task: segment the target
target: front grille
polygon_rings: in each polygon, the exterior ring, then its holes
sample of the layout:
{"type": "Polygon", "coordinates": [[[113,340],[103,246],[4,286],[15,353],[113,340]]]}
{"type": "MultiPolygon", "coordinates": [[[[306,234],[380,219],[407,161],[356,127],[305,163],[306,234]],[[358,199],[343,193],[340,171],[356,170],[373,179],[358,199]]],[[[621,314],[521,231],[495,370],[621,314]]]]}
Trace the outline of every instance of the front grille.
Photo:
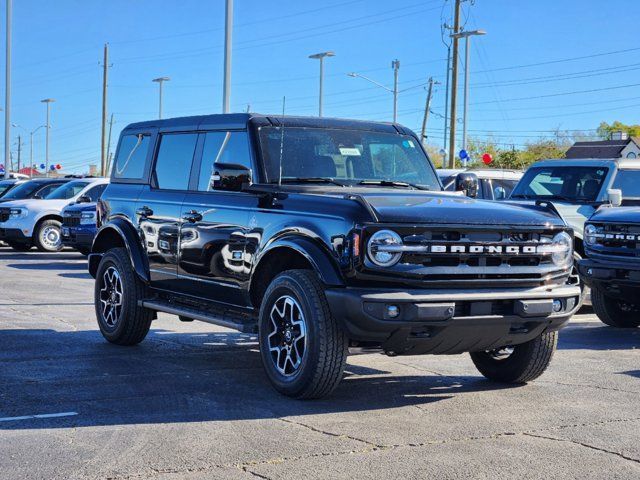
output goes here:
{"type": "Polygon", "coordinates": [[[597,230],[595,235],[593,235],[593,243],[587,243],[587,249],[596,254],[618,257],[624,257],[632,259],[640,258],[640,225],[608,224],[594,224],[597,230]]]}
{"type": "Polygon", "coordinates": [[[10,214],[10,209],[8,208],[0,208],[0,222],[5,222],[9,220],[10,214]]]}
{"type": "Polygon", "coordinates": [[[552,260],[552,255],[544,246],[550,246],[558,230],[548,229],[525,229],[506,232],[484,228],[479,229],[465,228],[450,230],[443,227],[414,227],[395,229],[402,238],[402,257],[394,267],[389,269],[376,268],[374,264],[367,260],[365,267],[376,270],[379,275],[394,276],[396,281],[426,284],[430,285],[439,284],[443,287],[485,285],[485,284],[509,286],[538,286],[564,282],[569,275],[570,267],[559,268],[552,260]]]}
{"type": "Polygon", "coordinates": [[[64,216],[63,219],[62,225],[66,227],[75,227],[80,225],[80,217],[70,216],[64,216]]]}

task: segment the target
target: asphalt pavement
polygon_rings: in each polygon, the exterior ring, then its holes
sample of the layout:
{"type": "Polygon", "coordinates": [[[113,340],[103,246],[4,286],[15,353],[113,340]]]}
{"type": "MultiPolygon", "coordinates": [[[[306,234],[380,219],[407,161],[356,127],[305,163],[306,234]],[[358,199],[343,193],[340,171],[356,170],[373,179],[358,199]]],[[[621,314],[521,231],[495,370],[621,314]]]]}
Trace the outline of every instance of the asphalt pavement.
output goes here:
{"type": "Polygon", "coordinates": [[[0,479],[227,479],[507,478],[640,479],[640,331],[604,327],[588,309],[578,314],[560,334],[559,349],[549,369],[540,379],[525,386],[504,386],[484,380],[466,355],[391,358],[378,354],[350,356],[346,378],[331,397],[318,401],[296,401],[280,396],[270,387],[261,367],[256,337],[197,322],[182,323],[170,315],[160,315],[146,340],[136,347],[117,347],[104,341],[97,328],[93,306],[93,281],[86,272],[86,259],[75,252],[21,254],[0,247],[0,479]]]}

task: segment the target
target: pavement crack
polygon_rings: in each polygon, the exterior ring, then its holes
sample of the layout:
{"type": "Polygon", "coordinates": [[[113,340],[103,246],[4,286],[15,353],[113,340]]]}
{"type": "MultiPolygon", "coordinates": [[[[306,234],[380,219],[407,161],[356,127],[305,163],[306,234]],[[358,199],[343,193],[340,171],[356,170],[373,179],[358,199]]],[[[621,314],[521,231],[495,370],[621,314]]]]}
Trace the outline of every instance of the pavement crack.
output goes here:
{"type": "Polygon", "coordinates": [[[530,437],[549,440],[559,442],[569,443],[604,453],[616,456],[623,459],[631,462],[635,464],[640,464],[640,460],[627,456],[622,453],[594,446],[586,443],[573,440],[542,435],[524,432],[523,435],[530,437]]]}
{"type": "Polygon", "coordinates": [[[608,387],[591,384],[586,384],[572,383],[562,382],[547,380],[538,380],[537,383],[544,383],[558,385],[562,386],[577,387],[591,388],[599,390],[612,391],[624,393],[640,394],[640,392],[616,388],[614,387],[608,387]]]}
{"type": "Polygon", "coordinates": [[[256,472],[252,471],[246,466],[242,466],[238,467],[244,472],[249,474],[257,478],[268,480],[271,480],[271,478],[265,475],[260,474],[256,472]]]}
{"type": "Polygon", "coordinates": [[[376,448],[384,448],[383,445],[376,444],[366,440],[360,438],[345,434],[341,434],[323,430],[303,423],[280,417],[278,420],[287,423],[299,426],[310,430],[319,433],[333,437],[338,438],[347,439],[363,443],[371,447],[376,448]]]}

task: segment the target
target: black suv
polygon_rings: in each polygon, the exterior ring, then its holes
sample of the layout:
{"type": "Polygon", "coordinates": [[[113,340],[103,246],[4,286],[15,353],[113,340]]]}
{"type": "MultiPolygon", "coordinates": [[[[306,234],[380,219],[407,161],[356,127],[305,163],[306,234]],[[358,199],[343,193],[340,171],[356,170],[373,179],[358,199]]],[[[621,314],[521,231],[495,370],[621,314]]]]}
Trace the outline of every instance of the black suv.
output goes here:
{"type": "Polygon", "coordinates": [[[591,288],[592,305],[596,314],[605,324],[616,327],[640,327],[640,208],[627,207],[617,208],[604,206],[597,210],[586,223],[584,231],[584,242],[585,252],[588,258],[580,260],[578,266],[581,277],[591,288]]]}
{"type": "Polygon", "coordinates": [[[572,265],[572,232],[554,212],[543,206],[515,206],[475,200],[443,191],[435,171],[415,133],[399,125],[334,119],[230,114],[151,121],[129,125],[121,134],[109,186],[97,206],[100,228],[89,259],[89,271],[95,278],[95,307],[100,330],[108,341],[126,346],[143,340],[157,311],[175,314],[185,321],[196,319],[247,332],[257,332],[265,371],[277,391],[298,398],[320,397],[332,391],[341,380],[349,347],[378,348],[390,355],[470,353],[477,368],[490,379],[523,383],[542,374],[556,347],[556,333],[574,313],[580,291],[568,278],[572,265]]]}

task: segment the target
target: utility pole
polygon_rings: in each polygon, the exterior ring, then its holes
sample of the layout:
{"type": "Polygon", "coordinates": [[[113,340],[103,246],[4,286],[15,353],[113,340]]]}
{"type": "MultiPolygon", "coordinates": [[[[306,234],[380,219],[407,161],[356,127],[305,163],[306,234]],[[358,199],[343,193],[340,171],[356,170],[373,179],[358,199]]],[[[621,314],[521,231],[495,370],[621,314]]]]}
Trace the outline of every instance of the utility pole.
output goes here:
{"type": "Polygon", "coordinates": [[[452,65],[451,88],[450,132],[449,145],[449,168],[455,168],[456,134],[457,113],[456,115],[457,103],[458,57],[458,48],[459,38],[455,35],[459,33],[460,25],[460,14],[461,0],[455,0],[454,27],[452,37],[452,65]]]}
{"type": "Polygon", "coordinates": [[[428,92],[426,100],[425,109],[422,126],[421,133],[421,141],[425,146],[427,137],[426,131],[430,107],[432,96],[433,84],[438,84],[441,82],[435,82],[431,76],[428,81],[429,85],[428,88],[428,92]]]}
{"type": "Polygon", "coordinates": [[[18,143],[17,162],[17,167],[16,172],[20,172],[19,171],[21,168],[21,153],[22,139],[21,135],[18,135],[18,143]]]}
{"type": "Polygon", "coordinates": [[[10,116],[11,98],[11,46],[12,8],[12,0],[6,0],[6,51],[5,74],[5,120],[4,143],[4,161],[5,165],[4,172],[4,178],[8,179],[10,175],[10,163],[11,159],[10,148],[11,124],[10,116]]]}
{"type": "Polygon", "coordinates": [[[41,102],[46,104],[46,129],[45,152],[45,176],[49,176],[49,147],[50,125],[50,106],[55,100],[51,98],[41,100],[41,102]]]}
{"type": "Polygon", "coordinates": [[[106,156],[106,162],[107,160],[105,172],[102,176],[106,176],[108,172],[110,167],[110,163],[109,159],[110,151],[111,140],[113,121],[114,117],[113,112],[110,117],[108,136],[106,151],[107,151],[106,156]]]}
{"type": "Polygon", "coordinates": [[[394,76],[393,99],[393,122],[396,123],[397,121],[397,114],[398,92],[398,78],[400,65],[400,61],[396,58],[392,63],[392,67],[394,71],[394,76]]]}
{"type": "Polygon", "coordinates": [[[224,62],[223,100],[223,113],[230,113],[231,80],[232,43],[233,15],[233,0],[226,0],[225,13],[225,39],[224,62]]]}
{"type": "Polygon", "coordinates": [[[108,44],[104,44],[103,68],[102,105],[102,118],[101,141],[101,175],[105,177],[106,167],[106,133],[107,111],[107,94],[108,72],[109,63],[108,62],[108,44]]]}
{"type": "MultiPolygon", "coordinates": [[[[445,104],[444,111],[445,111],[444,118],[444,131],[443,146],[443,150],[446,151],[447,146],[447,142],[448,136],[447,136],[449,125],[448,119],[449,109],[449,90],[451,58],[451,45],[448,45],[447,49],[448,53],[447,59],[446,80],[445,104]]],[[[444,158],[443,160],[443,168],[444,166],[444,158]]],[[[445,28],[447,27],[445,24],[445,28]]]]}

